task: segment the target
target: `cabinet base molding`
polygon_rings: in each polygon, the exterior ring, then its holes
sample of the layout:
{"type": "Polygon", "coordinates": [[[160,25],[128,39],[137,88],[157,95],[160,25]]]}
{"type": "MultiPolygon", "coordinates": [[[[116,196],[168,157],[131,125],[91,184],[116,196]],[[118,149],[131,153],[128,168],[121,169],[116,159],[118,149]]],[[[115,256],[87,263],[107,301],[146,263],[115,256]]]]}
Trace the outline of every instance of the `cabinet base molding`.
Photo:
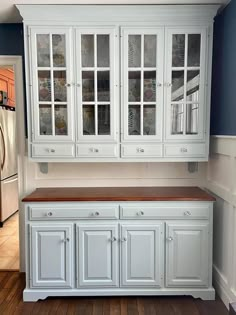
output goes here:
{"type": "Polygon", "coordinates": [[[25,289],[23,293],[23,298],[24,302],[35,302],[38,300],[43,300],[50,296],[56,296],[60,297],[65,296],[69,296],[73,297],[78,296],[134,296],[144,296],[148,295],[153,296],[168,296],[172,295],[177,296],[188,295],[194,298],[200,298],[203,300],[215,300],[215,291],[213,287],[212,288],[202,289],[188,289],[184,288],[180,289],[179,288],[175,289],[171,288],[172,289],[159,289],[155,290],[151,289],[134,289],[130,290],[126,289],[109,289],[109,288],[101,290],[91,289],[75,290],[53,289],[25,289]]]}

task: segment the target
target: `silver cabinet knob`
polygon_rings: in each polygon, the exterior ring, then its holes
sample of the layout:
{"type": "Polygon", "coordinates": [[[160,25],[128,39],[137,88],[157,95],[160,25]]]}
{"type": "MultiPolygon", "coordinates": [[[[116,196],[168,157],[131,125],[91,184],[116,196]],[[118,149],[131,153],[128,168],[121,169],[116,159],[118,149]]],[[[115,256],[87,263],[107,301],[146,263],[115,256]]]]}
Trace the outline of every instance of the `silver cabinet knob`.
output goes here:
{"type": "Polygon", "coordinates": [[[51,149],[50,152],[55,153],[55,149],[51,149]]]}
{"type": "Polygon", "coordinates": [[[48,212],[47,215],[49,217],[50,217],[54,214],[52,212],[48,212]]]}
{"type": "Polygon", "coordinates": [[[140,216],[144,215],[144,211],[140,210],[142,211],[137,212],[137,215],[140,216]]]}
{"type": "Polygon", "coordinates": [[[99,149],[95,148],[90,148],[90,151],[94,153],[94,152],[98,153],[99,151],[99,149]]]}
{"type": "Polygon", "coordinates": [[[185,149],[184,147],[180,149],[181,152],[186,153],[188,151],[186,147],[185,149]]]}
{"type": "Polygon", "coordinates": [[[65,86],[66,87],[71,87],[71,84],[70,83],[66,83],[65,86]]]}
{"type": "Polygon", "coordinates": [[[173,241],[173,237],[169,236],[171,237],[167,237],[167,241],[173,241]]]}
{"type": "Polygon", "coordinates": [[[124,242],[128,240],[126,239],[128,238],[124,237],[122,239],[121,237],[121,242],[124,242]]]}
{"type": "Polygon", "coordinates": [[[156,85],[157,87],[161,87],[162,85],[162,83],[157,83],[156,85]]]}
{"type": "Polygon", "coordinates": [[[166,87],[171,87],[172,85],[173,84],[168,82],[166,83],[165,84],[166,87]]]}
{"type": "Polygon", "coordinates": [[[95,213],[95,216],[99,216],[100,214],[97,210],[95,213]]]}
{"type": "Polygon", "coordinates": [[[117,241],[117,238],[115,236],[111,238],[111,242],[113,242],[117,241]]]}
{"type": "Polygon", "coordinates": [[[66,243],[70,241],[70,240],[68,237],[62,241],[65,243],[66,243]]]}
{"type": "Polygon", "coordinates": [[[184,216],[191,216],[191,212],[189,211],[185,211],[184,214],[184,216]]]}
{"type": "Polygon", "coordinates": [[[137,148],[137,152],[142,153],[144,153],[146,151],[142,148],[137,148]]]}

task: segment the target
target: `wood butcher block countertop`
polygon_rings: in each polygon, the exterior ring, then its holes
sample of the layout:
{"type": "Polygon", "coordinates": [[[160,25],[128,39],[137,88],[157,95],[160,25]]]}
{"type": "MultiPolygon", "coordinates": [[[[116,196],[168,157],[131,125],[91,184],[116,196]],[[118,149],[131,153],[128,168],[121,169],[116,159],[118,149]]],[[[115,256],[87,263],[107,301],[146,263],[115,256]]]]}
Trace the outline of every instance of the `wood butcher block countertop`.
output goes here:
{"type": "Polygon", "coordinates": [[[91,187],[85,187],[81,188],[71,187],[59,188],[38,188],[29,195],[24,198],[22,202],[56,202],[60,201],[64,202],[77,201],[215,201],[215,198],[203,190],[197,187],[91,187]]]}

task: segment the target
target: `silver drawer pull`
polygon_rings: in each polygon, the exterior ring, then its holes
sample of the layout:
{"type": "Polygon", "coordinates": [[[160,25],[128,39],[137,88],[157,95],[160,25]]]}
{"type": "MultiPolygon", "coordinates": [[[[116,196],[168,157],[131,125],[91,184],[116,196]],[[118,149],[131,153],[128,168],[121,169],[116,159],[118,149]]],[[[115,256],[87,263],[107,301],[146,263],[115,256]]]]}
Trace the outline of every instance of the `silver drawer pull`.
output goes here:
{"type": "Polygon", "coordinates": [[[188,152],[187,148],[181,148],[180,151],[184,153],[188,152]]]}
{"type": "Polygon", "coordinates": [[[128,238],[124,237],[122,239],[121,237],[121,242],[124,242],[128,240],[126,239],[128,238]]]}
{"type": "Polygon", "coordinates": [[[161,87],[162,85],[163,84],[158,82],[157,85],[157,87],[161,87]]]}
{"type": "Polygon", "coordinates": [[[99,216],[100,214],[100,213],[96,211],[95,214],[95,216],[99,216]]]}
{"type": "Polygon", "coordinates": [[[173,237],[169,236],[171,237],[167,237],[167,241],[173,241],[173,237]]]}
{"type": "Polygon", "coordinates": [[[117,241],[117,238],[116,237],[112,237],[111,240],[111,242],[117,241]]]}
{"type": "Polygon", "coordinates": [[[191,216],[191,212],[189,211],[185,211],[184,214],[184,216],[191,216]]]}
{"type": "Polygon", "coordinates": [[[48,212],[47,215],[49,217],[50,217],[54,214],[52,212],[48,212]]]}
{"type": "Polygon", "coordinates": [[[95,148],[90,148],[90,151],[94,153],[98,153],[99,151],[99,149],[95,148]]]}
{"type": "Polygon", "coordinates": [[[71,87],[71,84],[70,83],[66,83],[65,86],[66,87],[71,87]]]}
{"type": "Polygon", "coordinates": [[[71,239],[67,238],[62,241],[65,243],[66,243],[70,241],[70,240],[71,239]]]}
{"type": "Polygon", "coordinates": [[[142,211],[137,212],[137,215],[140,216],[144,215],[144,211],[140,210],[142,211]]]}
{"type": "Polygon", "coordinates": [[[137,148],[137,152],[140,153],[144,153],[146,151],[142,148],[137,148]]]}

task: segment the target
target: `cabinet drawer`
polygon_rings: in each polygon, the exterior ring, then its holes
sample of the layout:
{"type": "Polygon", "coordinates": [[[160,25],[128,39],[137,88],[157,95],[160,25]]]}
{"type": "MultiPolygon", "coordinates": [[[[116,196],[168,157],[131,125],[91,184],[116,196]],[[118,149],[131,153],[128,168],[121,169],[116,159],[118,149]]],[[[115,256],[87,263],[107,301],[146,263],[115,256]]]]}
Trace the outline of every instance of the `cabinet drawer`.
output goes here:
{"type": "Polygon", "coordinates": [[[32,157],[74,157],[75,155],[74,149],[74,145],[72,144],[36,144],[32,145],[32,157]]]}
{"type": "Polygon", "coordinates": [[[77,207],[72,208],[67,206],[58,208],[50,207],[33,207],[35,206],[29,207],[29,220],[55,220],[78,219],[117,219],[119,218],[119,210],[118,206],[96,206],[96,205],[89,207],[85,206],[77,207]]]}
{"type": "Polygon", "coordinates": [[[209,215],[209,208],[206,206],[202,206],[190,207],[186,206],[178,207],[162,206],[164,207],[158,206],[152,206],[148,207],[144,206],[140,206],[121,206],[121,218],[124,219],[182,219],[208,219],[209,215]]]}
{"type": "Polygon", "coordinates": [[[153,157],[153,158],[162,156],[162,145],[137,145],[132,145],[126,144],[128,145],[122,145],[121,149],[122,153],[122,157],[128,158],[131,157],[140,158],[149,157],[153,157]]]}
{"type": "Polygon", "coordinates": [[[115,144],[80,144],[78,145],[77,146],[77,156],[80,157],[92,157],[90,158],[97,157],[117,157],[118,155],[118,146],[115,144]]]}
{"type": "Polygon", "coordinates": [[[190,156],[197,157],[204,157],[206,154],[206,148],[205,144],[178,144],[176,145],[165,145],[164,149],[165,153],[165,156],[170,157],[192,157],[190,156]]]}

